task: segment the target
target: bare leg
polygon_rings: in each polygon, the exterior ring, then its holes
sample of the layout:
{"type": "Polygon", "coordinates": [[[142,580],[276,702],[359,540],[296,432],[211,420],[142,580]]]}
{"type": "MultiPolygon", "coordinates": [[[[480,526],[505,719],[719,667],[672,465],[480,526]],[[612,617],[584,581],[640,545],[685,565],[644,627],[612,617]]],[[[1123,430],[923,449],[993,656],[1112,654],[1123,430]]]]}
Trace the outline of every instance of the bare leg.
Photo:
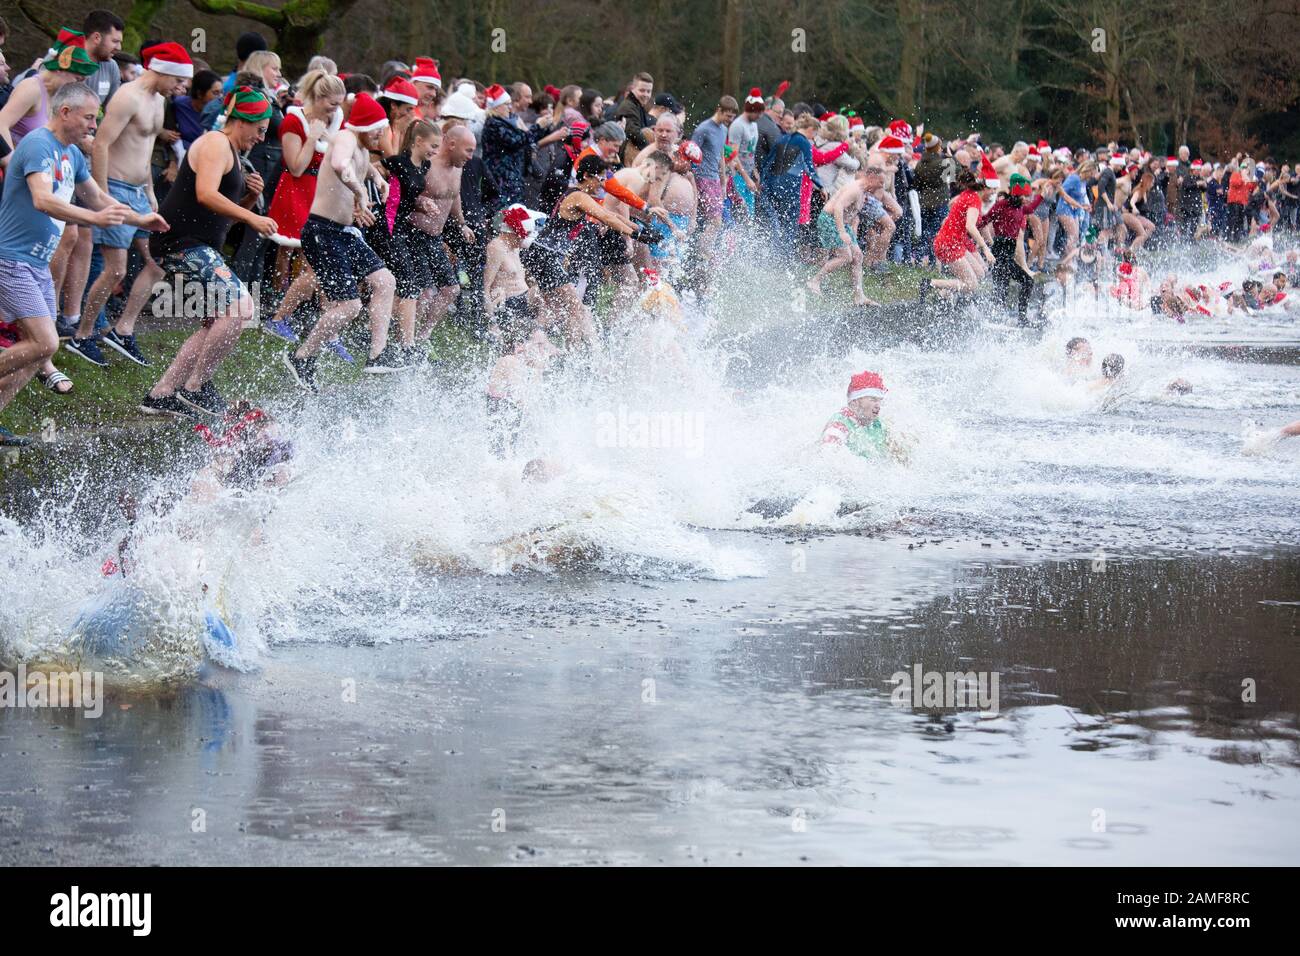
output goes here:
{"type": "Polygon", "coordinates": [[[304,262],[302,268],[294,279],[272,318],[276,321],[284,321],[296,309],[314,295],[318,285],[314,271],[304,262]]]}
{"type": "MultiPolygon", "coordinates": [[[[93,235],[91,227],[83,226],[76,230],[77,236],[66,271],[62,287],[62,295],[60,300],[65,315],[69,314],[78,315],[86,291],[93,249],[93,235]]],[[[92,319],[98,315],[98,310],[92,314],[92,319]]]]}
{"type": "Polygon", "coordinates": [[[450,304],[454,301],[459,286],[448,286],[435,290],[425,290],[420,299],[421,307],[417,327],[417,334],[421,341],[427,342],[433,329],[446,317],[450,304]]]}
{"type": "Polygon", "coordinates": [[[53,318],[44,316],[17,319],[17,323],[23,331],[23,338],[8,349],[0,350],[0,411],[5,407],[57,350],[58,340],[53,318]]]}
{"type": "Polygon", "coordinates": [[[241,296],[224,314],[190,336],[149,394],[154,398],[171,397],[180,387],[193,392],[210,380],[220,363],[233,349],[242,330],[255,313],[252,297],[241,296]]]}
{"type": "Polygon", "coordinates": [[[337,337],[344,327],[359,314],[361,307],[360,298],[339,302],[328,302],[325,310],[295,354],[300,359],[312,357],[318,354],[325,343],[337,337]]]}
{"type": "Polygon", "coordinates": [[[395,278],[389,269],[380,269],[370,274],[365,281],[370,290],[369,310],[370,320],[371,342],[370,358],[375,358],[383,351],[387,344],[389,328],[391,323],[393,302],[395,290],[395,278]]]}
{"type": "Polygon", "coordinates": [[[115,326],[118,335],[127,336],[134,334],[134,328],[141,311],[152,295],[154,285],[165,277],[164,271],[153,259],[148,251],[147,241],[139,240],[136,246],[143,258],[144,266],[137,276],[129,292],[125,306],[115,326]]]}
{"type": "Polygon", "coordinates": [[[400,299],[396,299],[396,308],[399,318],[399,327],[402,344],[407,347],[413,346],[415,335],[417,299],[400,299]]]}
{"type": "Polygon", "coordinates": [[[96,318],[117,285],[125,276],[127,265],[128,250],[123,248],[113,248],[100,246],[104,261],[104,268],[90,288],[85,304],[85,310],[81,317],[76,334],[78,339],[86,339],[92,336],[96,318]]]}

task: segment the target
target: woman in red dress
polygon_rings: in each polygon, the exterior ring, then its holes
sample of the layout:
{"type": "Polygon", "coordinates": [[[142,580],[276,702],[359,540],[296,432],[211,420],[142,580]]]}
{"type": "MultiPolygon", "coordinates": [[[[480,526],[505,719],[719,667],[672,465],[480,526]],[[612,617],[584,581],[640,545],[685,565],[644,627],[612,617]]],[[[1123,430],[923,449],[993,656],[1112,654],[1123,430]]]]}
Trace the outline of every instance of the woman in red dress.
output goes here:
{"type": "Polygon", "coordinates": [[[993,256],[977,227],[984,197],[993,189],[988,184],[996,179],[996,174],[986,182],[968,169],[960,169],[955,180],[962,191],[952,202],[948,213],[933,242],[933,251],[938,260],[954,278],[932,280],[927,287],[973,292],[987,269],[982,257],[991,264],[993,256]]]}
{"type": "MultiPolygon", "coordinates": [[[[276,266],[277,285],[281,287],[289,272],[289,260],[292,250],[299,247],[301,230],[308,216],[314,197],[319,169],[330,140],[342,125],[342,108],[346,93],[343,80],[322,70],[314,70],[303,77],[299,87],[300,104],[289,108],[279,128],[285,168],[277,184],[269,215],[278,224],[278,233],[271,238],[280,245],[276,266]]],[[[316,286],[314,273],[303,259],[301,268],[268,326],[277,334],[283,335],[281,328],[284,318],[313,292],[316,286]]]]}

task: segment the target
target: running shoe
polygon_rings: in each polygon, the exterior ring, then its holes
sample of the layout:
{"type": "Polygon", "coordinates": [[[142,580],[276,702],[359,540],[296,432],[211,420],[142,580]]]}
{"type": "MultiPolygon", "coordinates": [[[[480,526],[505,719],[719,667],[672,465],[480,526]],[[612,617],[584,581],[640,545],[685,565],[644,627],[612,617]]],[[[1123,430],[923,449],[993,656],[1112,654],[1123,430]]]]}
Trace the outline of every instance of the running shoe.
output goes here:
{"type": "Polygon", "coordinates": [[[182,388],[176,391],[175,397],[178,402],[192,411],[211,418],[219,418],[223,415],[225,408],[224,402],[219,397],[212,394],[206,395],[200,390],[190,391],[182,388]]]}
{"type": "Polygon", "coordinates": [[[315,382],[316,358],[312,357],[300,360],[291,349],[282,354],[282,362],[289,371],[297,385],[304,389],[314,391],[316,390],[315,382]]]}
{"type": "Polygon", "coordinates": [[[290,325],[287,320],[278,320],[272,319],[263,323],[262,328],[263,331],[291,343],[297,343],[299,338],[290,325]]]}
{"type": "Polygon", "coordinates": [[[227,410],[229,404],[216,388],[210,379],[198,390],[198,394],[212,407],[219,409],[220,414],[224,414],[227,410]]]}
{"type": "Polygon", "coordinates": [[[135,363],[144,367],[151,367],[150,362],[137,345],[135,335],[119,335],[115,330],[111,329],[104,334],[102,339],[104,343],[135,363]]]}
{"type": "Polygon", "coordinates": [[[94,338],[80,339],[73,337],[63,344],[67,350],[96,366],[102,368],[107,367],[109,363],[100,348],[98,340],[94,338]]]}
{"type": "Polygon", "coordinates": [[[3,427],[0,427],[0,447],[27,447],[34,443],[32,437],[18,435],[3,427]]]}
{"type": "Polygon", "coordinates": [[[400,346],[390,342],[381,352],[378,356],[368,359],[364,367],[363,372],[371,374],[389,374],[407,370],[410,366],[409,362],[400,346]]]}
{"type": "Polygon", "coordinates": [[[354,364],[355,360],[353,356],[344,346],[340,338],[336,338],[326,343],[326,347],[346,363],[354,364]]]}
{"type": "Polygon", "coordinates": [[[154,398],[147,393],[137,407],[145,414],[157,416],[169,416],[174,418],[187,419],[195,417],[194,413],[177,399],[175,395],[162,398],[154,398]]]}
{"type": "Polygon", "coordinates": [[[400,346],[404,361],[408,367],[415,367],[424,365],[427,361],[427,351],[426,347],[419,345],[413,344],[409,346],[400,346]]]}

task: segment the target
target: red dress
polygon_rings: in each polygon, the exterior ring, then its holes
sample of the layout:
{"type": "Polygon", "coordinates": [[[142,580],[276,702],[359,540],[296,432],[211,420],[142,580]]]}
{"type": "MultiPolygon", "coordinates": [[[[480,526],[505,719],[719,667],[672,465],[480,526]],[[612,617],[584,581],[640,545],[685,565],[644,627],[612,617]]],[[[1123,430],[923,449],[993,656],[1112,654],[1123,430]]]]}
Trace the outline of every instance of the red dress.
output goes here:
{"type": "Polygon", "coordinates": [[[973,208],[977,213],[981,210],[982,202],[978,191],[965,190],[952,203],[948,213],[933,242],[933,250],[936,257],[941,263],[950,264],[962,258],[966,253],[975,251],[976,247],[966,230],[967,212],[973,208]]]}
{"type": "MultiPolygon", "coordinates": [[[[276,186],[270,210],[266,214],[277,223],[279,235],[294,239],[300,239],[300,232],[309,214],[316,188],[318,171],[325,154],[318,149],[313,154],[308,166],[301,176],[292,176],[287,168],[283,172],[276,186]]],[[[286,114],[278,129],[282,143],[286,133],[291,133],[306,141],[306,131],[297,109],[286,114]]]]}

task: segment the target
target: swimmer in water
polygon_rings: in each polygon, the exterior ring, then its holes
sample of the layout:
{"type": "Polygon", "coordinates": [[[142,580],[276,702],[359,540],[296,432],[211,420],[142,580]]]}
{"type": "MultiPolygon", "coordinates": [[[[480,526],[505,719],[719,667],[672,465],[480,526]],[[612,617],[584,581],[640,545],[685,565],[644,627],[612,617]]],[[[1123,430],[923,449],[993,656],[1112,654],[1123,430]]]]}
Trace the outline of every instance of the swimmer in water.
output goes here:
{"type": "Polygon", "coordinates": [[[1065,345],[1066,363],[1063,371],[1066,378],[1073,381],[1092,375],[1093,352],[1090,342],[1082,336],[1077,336],[1070,339],[1065,345]]]}
{"type": "Polygon", "coordinates": [[[910,457],[909,444],[891,435],[880,417],[881,404],[888,390],[879,374],[871,371],[864,371],[852,376],[847,391],[848,403],[828,421],[822,433],[821,446],[843,449],[868,460],[888,456],[905,465],[910,457]]]}
{"type": "MultiPolygon", "coordinates": [[[[1098,379],[1088,383],[1088,388],[1093,391],[1109,390],[1125,381],[1125,359],[1120,353],[1110,353],[1102,360],[1102,376],[1098,379]]],[[[1167,391],[1177,394],[1187,394],[1193,392],[1193,386],[1186,379],[1176,378],[1165,387],[1167,391]]]]}

